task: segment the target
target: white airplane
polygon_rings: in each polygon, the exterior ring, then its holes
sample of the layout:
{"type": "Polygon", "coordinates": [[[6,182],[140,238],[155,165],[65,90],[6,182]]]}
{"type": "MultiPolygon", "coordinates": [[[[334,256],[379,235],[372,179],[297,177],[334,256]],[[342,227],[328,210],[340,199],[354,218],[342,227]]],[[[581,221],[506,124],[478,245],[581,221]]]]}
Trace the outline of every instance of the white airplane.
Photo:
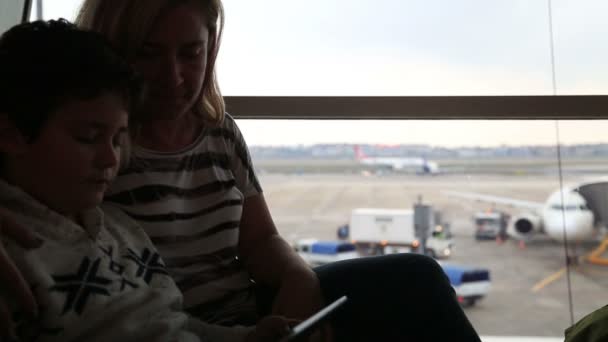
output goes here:
{"type": "Polygon", "coordinates": [[[365,155],[359,145],[355,145],[354,148],[355,156],[358,161],[364,164],[371,165],[387,166],[394,170],[415,169],[417,174],[439,174],[439,166],[436,162],[430,161],[424,158],[389,157],[372,157],[365,155]]]}
{"type": "Polygon", "coordinates": [[[537,234],[542,233],[557,241],[580,242],[599,237],[600,230],[606,223],[606,214],[608,210],[608,181],[598,181],[596,182],[583,183],[573,187],[569,187],[553,192],[544,203],[535,202],[477,193],[449,191],[443,192],[450,196],[495,204],[506,205],[522,209],[521,213],[514,215],[510,221],[508,229],[509,234],[521,240],[525,241],[537,234]]]}

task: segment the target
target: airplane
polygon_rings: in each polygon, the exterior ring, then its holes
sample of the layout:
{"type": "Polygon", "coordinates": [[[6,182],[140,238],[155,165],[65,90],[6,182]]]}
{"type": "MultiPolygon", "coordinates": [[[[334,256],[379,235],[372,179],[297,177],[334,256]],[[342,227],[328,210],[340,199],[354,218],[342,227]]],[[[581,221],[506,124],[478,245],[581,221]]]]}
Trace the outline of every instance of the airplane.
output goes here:
{"type": "Polygon", "coordinates": [[[368,156],[364,153],[359,145],[354,146],[355,157],[358,162],[368,165],[388,166],[393,170],[415,169],[417,174],[427,174],[434,175],[439,173],[439,164],[433,161],[429,161],[425,158],[390,157],[372,157],[368,156]]]}
{"type": "Polygon", "coordinates": [[[510,198],[478,193],[451,191],[443,191],[449,196],[495,204],[500,204],[522,209],[521,213],[513,215],[507,230],[510,235],[524,242],[538,234],[545,234],[553,240],[561,242],[566,241],[579,243],[586,240],[597,239],[606,228],[605,224],[608,223],[608,181],[593,181],[553,191],[544,203],[535,202],[510,198]]]}

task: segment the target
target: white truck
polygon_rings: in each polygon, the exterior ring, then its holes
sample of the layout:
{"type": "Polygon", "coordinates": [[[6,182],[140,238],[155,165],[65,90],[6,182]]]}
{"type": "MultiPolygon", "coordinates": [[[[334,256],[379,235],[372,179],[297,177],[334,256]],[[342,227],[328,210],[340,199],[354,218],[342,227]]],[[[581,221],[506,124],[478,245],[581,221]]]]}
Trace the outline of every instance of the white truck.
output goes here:
{"type": "Polygon", "coordinates": [[[360,208],[352,209],[348,230],[351,242],[356,245],[359,252],[364,255],[388,254],[402,252],[420,252],[436,258],[446,258],[451,255],[453,244],[452,240],[446,237],[437,230],[432,218],[425,221],[425,225],[432,225],[432,229],[422,229],[416,227],[414,210],[404,209],[360,208]]]}

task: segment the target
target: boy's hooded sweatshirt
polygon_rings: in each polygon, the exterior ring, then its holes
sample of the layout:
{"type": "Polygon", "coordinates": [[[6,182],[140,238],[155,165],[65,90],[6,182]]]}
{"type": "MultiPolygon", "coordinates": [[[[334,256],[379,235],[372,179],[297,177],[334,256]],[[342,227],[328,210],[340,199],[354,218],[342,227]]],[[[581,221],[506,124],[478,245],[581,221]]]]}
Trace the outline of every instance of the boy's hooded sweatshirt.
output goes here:
{"type": "Polygon", "coordinates": [[[9,255],[30,285],[39,307],[39,313],[37,319],[28,319],[16,311],[14,317],[18,325],[17,333],[21,340],[54,341],[242,341],[251,328],[235,327],[230,328],[207,324],[191,318],[181,310],[182,296],[149,238],[137,224],[117,208],[106,206],[89,210],[80,217],[81,225],[52,210],[20,189],[0,180],[0,206],[9,210],[10,217],[23,227],[30,230],[44,241],[39,248],[26,250],[13,241],[3,237],[2,242],[9,255]]]}

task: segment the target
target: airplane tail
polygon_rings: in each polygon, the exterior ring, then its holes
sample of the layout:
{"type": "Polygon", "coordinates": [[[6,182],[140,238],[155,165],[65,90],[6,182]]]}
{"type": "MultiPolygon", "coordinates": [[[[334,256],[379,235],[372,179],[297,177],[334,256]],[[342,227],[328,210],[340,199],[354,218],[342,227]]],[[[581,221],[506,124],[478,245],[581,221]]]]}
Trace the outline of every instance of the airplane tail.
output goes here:
{"type": "Polygon", "coordinates": [[[354,147],[353,147],[356,160],[361,160],[367,158],[367,157],[359,145],[354,145],[354,147]]]}

